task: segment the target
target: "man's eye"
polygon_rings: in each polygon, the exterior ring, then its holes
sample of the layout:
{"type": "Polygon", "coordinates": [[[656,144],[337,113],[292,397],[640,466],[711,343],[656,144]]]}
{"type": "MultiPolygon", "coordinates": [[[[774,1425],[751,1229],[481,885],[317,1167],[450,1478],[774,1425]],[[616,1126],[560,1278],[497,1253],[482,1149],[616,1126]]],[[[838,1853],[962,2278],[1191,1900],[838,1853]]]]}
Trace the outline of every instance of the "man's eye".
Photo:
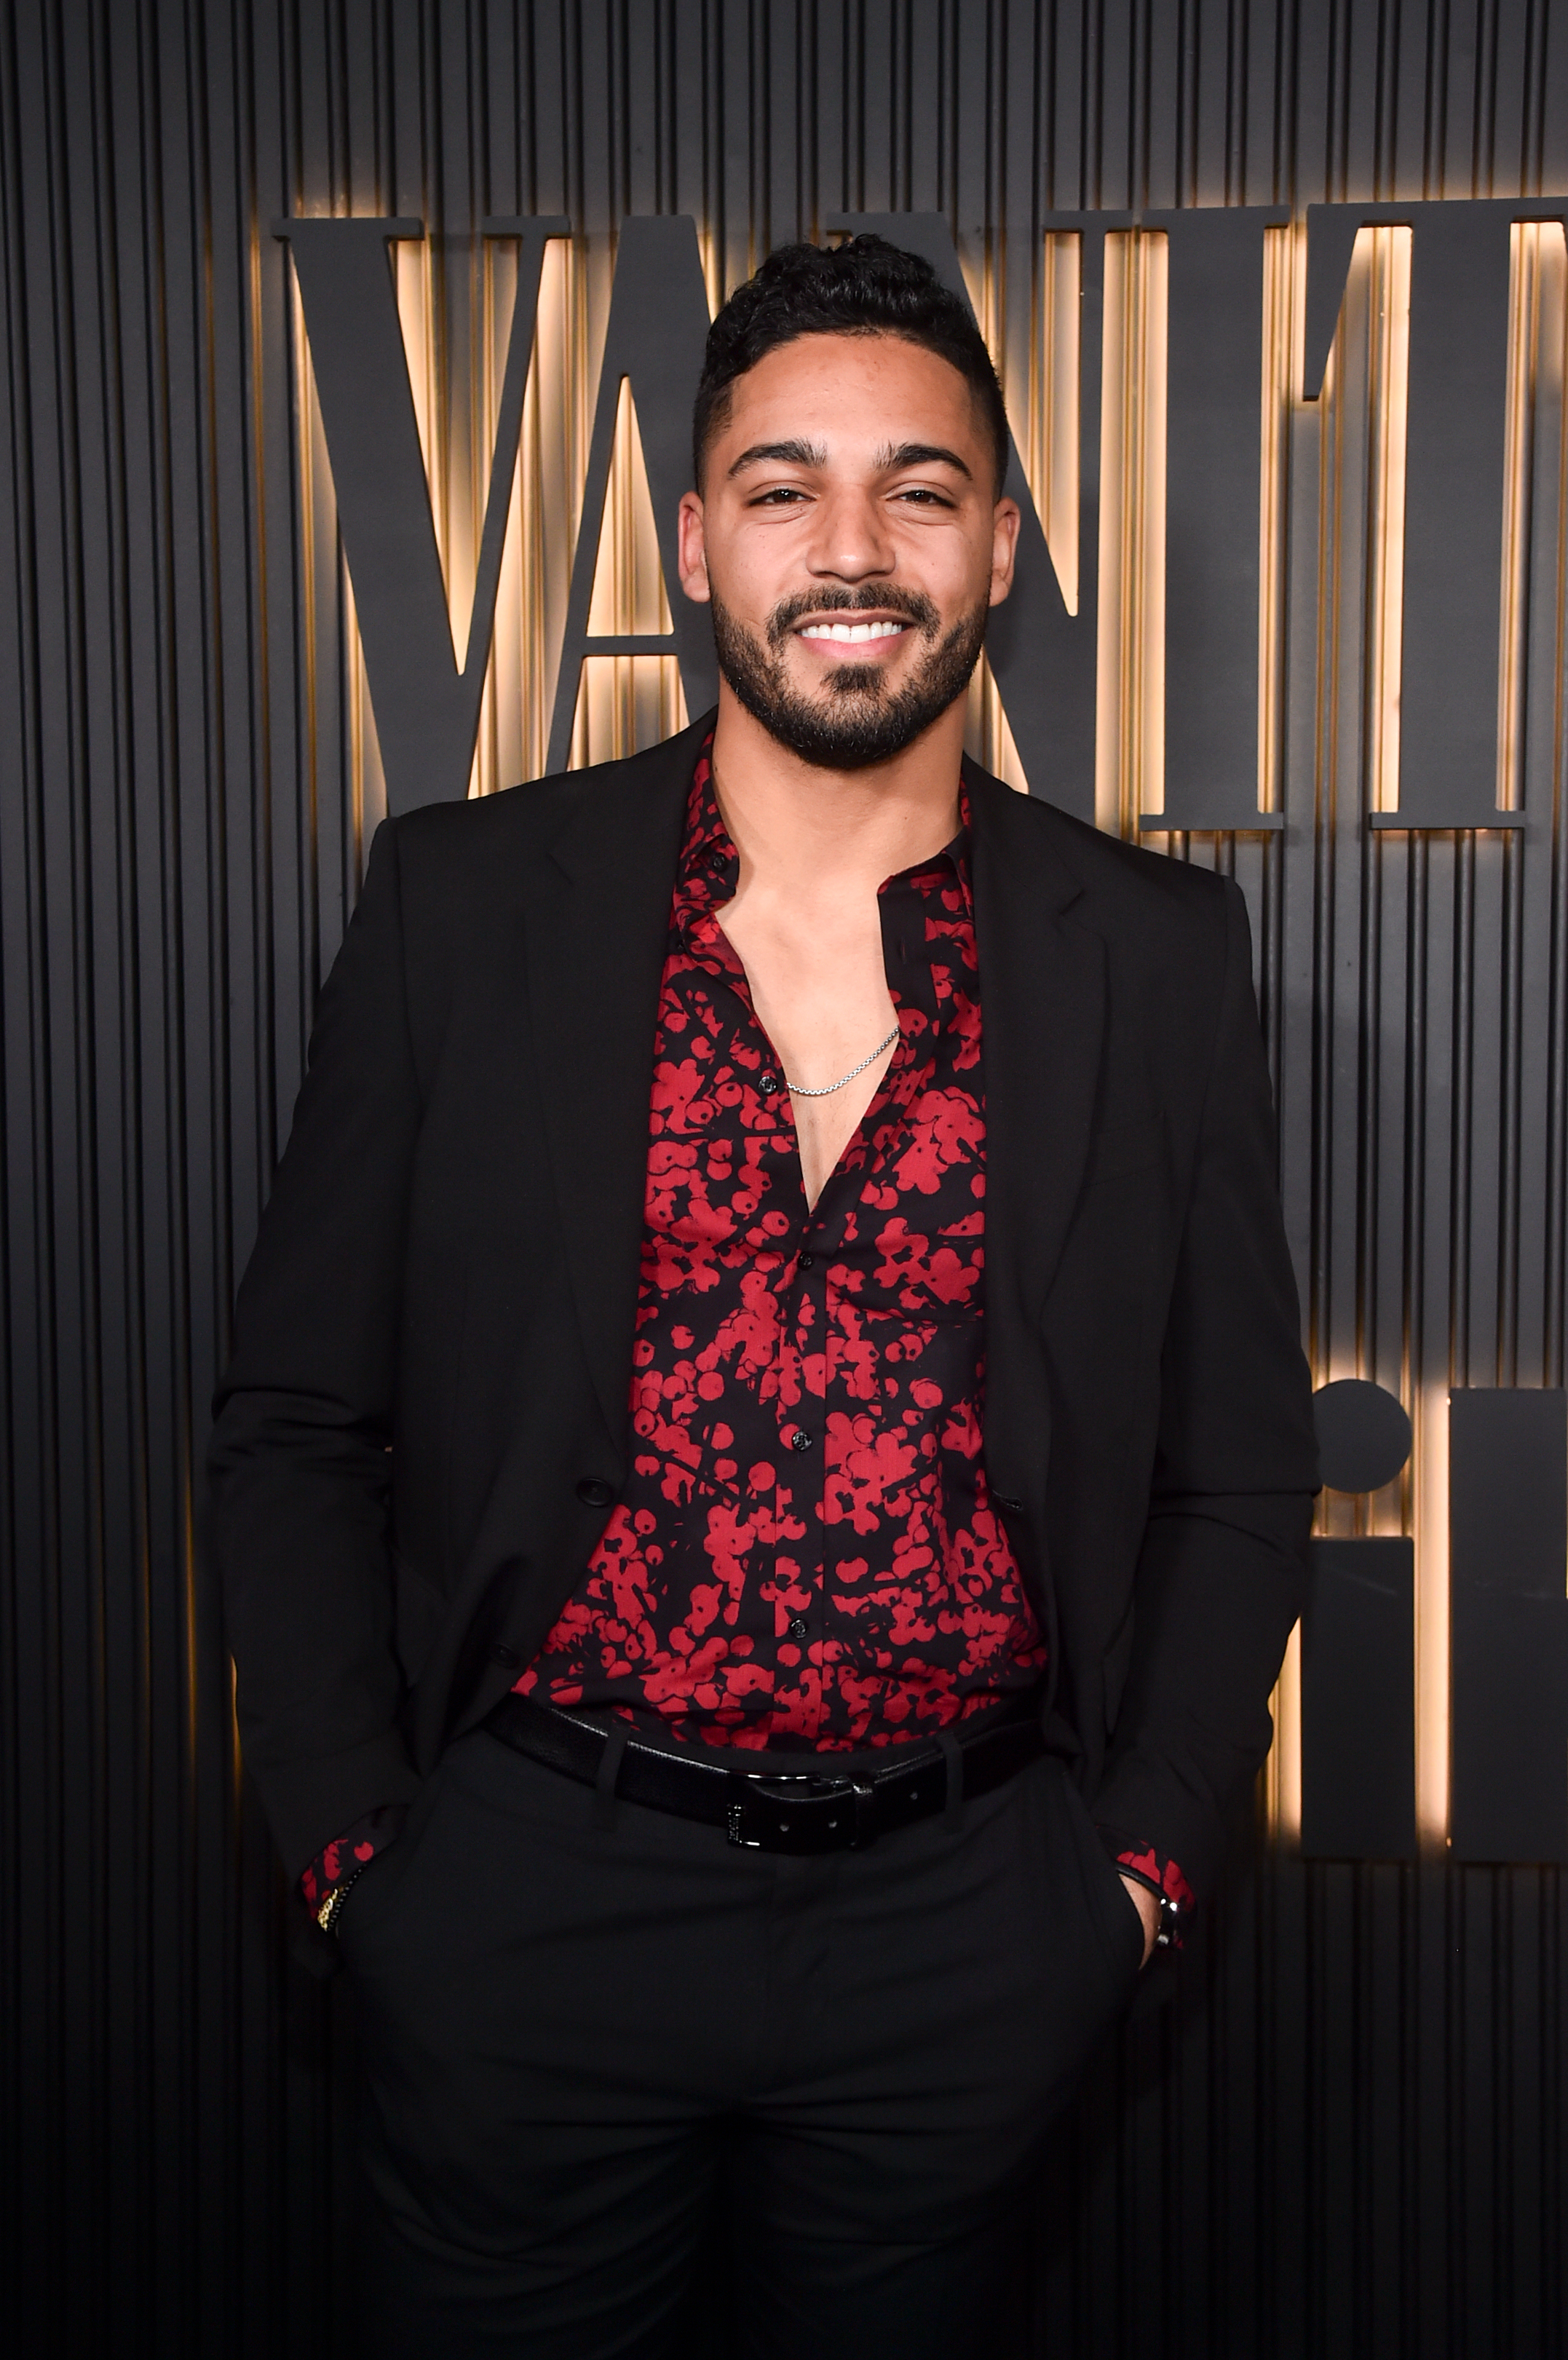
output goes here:
{"type": "Polygon", "coordinates": [[[897,497],[902,500],[937,507],[948,507],[952,505],[945,496],[930,486],[916,485],[902,487],[897,497]]]}
{"type": "Polygon", "coordinates": [[[805,497],[798,488],[790,486],[773,486],[756,497],[752,505],[795,505],[805,497]]]}

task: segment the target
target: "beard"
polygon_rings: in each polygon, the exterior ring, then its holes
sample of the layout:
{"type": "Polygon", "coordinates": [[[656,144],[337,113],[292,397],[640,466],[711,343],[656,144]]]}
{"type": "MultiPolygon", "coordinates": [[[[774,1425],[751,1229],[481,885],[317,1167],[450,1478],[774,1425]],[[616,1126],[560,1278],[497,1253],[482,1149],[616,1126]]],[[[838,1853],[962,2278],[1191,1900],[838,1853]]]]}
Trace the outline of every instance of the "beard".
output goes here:
{"type": "Polygon", "coordinates": [[[712,592],[711,613],[719,670],[743,705],[785,748],[816,767],[850,770],[885,762],[902,753],[964,693],[980,655],[988,619],[988,600],[961,617],[944,635],[933,603],[922,594],[901,588],[867,585],[861,590],[832,589],[793,596],[773,610],[765,640],[757,639],[712,592]],[[927,643],[917,667],[902,687],[889,694],[882,663],[837,663],[820,694],[809,697],[790,684],[785,651],[794,625],[807,615],[848,615],[867,610],[904,616],[927,643]]]}

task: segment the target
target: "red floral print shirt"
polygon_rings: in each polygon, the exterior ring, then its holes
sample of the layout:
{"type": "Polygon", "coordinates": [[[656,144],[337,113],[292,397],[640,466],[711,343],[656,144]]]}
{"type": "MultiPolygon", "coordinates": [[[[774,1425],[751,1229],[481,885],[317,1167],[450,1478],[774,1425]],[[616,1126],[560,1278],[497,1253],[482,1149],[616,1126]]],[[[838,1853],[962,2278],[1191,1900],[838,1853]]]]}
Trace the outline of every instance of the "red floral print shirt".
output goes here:
{"type": "Polygon", "coordinates": [[[806,1201],[789,1093],[717,914],[735,890],[738,860],[719,814],[705,751],[694,775],[657,1021],[640,1288],[631,1392],[633,1470],[577,1590],[517,1688],[559,1707],[607,1706],[658,1718],[669,1734],[753,1747],[867,1748],[925,1737],[1040,1681],[1045,1651],[1010,1544],[988,1493],[983,1454],[985,1129],[978,976],[964,840],[880,888],[884,953],[899,1037],[881,1086],[813,1209],[806,1201]]]}
{"type": "MultiPolygon", "coordinates": [[[[633,1471],[575,1592],[517,1688],[561,1708],[609,1707],[682,1738],[769,1749],[848,1750],[918,1740],[1040,1681],[1046,1655],[1018,1566],[988,1493],[983,1459],[985,1124],[978,970],[965,838],[880,888],[886,968],[900,1035],[882,1084],[814,1209],[807,1207],[788,1088],[716,913],[735,892],[738,861],[717,809],[706,748],[694,774],[657,1021],[642,1262],[631,1390],[633,1471]]],[[[314,1915],[397,1833],[401,1812],[374,1812],[319,1854],[299,1882],[314,1915]]],[[[1101,1831],[1117,1865],[1185,1912],[1192,1898],[1178,1864],[1135,1835],[1101,1831]]]]}

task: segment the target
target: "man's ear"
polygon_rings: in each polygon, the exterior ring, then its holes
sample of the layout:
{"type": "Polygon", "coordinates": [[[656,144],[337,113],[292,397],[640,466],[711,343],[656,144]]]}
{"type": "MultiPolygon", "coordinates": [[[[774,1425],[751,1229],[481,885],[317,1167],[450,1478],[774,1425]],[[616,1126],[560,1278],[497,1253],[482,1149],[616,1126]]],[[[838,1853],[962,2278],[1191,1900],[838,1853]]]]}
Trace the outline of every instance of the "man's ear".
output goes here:
{"type": "Polygon", "coordinates": [[[1009,594],[1013,581],[1020,514],[1018,505],[1010,497],[1004,497],[996,502],[994,511],[992,563],[989,603],[994,606],[1004,601],[1009,594]]]}
{"type": "Polygon", "coordinates": [[[701,496],[693,490],[682,495],[678,512],[678,548],[681,585],[686,596],[696,603],[709,603],[711,595],[706,556],[704,510],[701,496]]]}

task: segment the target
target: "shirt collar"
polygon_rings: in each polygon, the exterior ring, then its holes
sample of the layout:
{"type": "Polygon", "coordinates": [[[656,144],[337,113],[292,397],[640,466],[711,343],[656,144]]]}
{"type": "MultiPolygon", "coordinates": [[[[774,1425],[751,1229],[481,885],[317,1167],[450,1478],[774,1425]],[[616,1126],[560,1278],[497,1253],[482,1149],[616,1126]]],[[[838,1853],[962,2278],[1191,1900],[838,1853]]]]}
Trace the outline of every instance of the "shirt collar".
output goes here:
{"type": "MultiPolygon", "coordinates": [[[[676,922],[712,911],[733,898],[738,883],[738,854],[723,820],[713,788],[711,732],[701,748],[694,769],[677,880],[674,914],[676,922]]],[[[970,814],[967,783],[961,779],[959,788],[960,825],[953,839],[934,856],[883,881],[881,893],[901,888],[921,892],[938,889],[951,877],[956,877],[962,890],[966,913],[973,915],[970,814]]]]}

